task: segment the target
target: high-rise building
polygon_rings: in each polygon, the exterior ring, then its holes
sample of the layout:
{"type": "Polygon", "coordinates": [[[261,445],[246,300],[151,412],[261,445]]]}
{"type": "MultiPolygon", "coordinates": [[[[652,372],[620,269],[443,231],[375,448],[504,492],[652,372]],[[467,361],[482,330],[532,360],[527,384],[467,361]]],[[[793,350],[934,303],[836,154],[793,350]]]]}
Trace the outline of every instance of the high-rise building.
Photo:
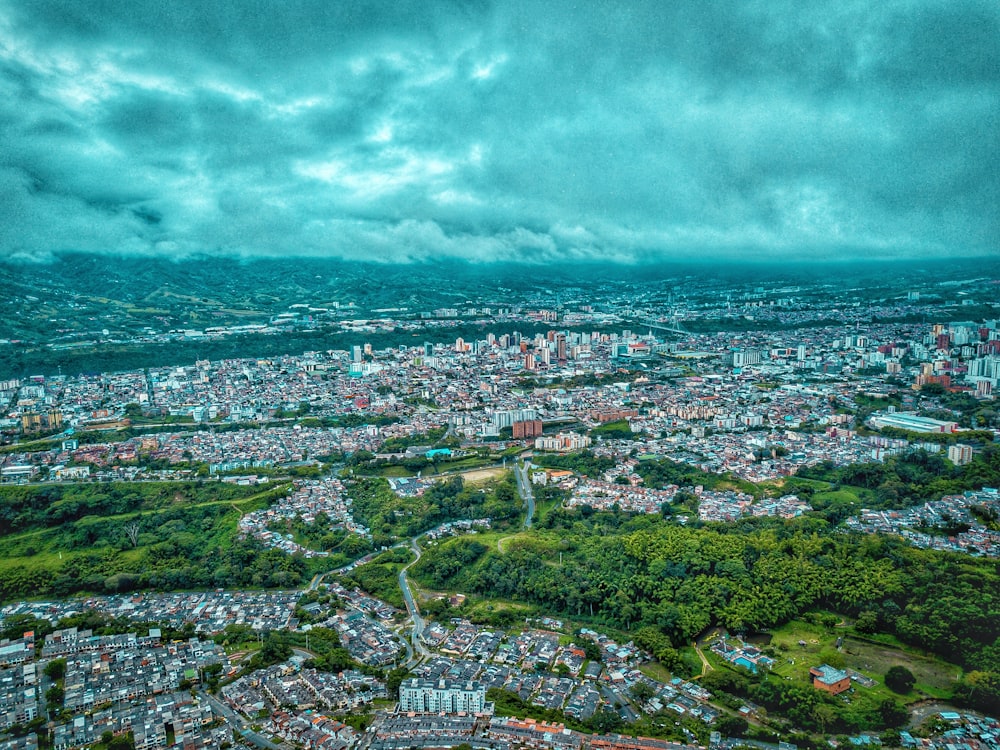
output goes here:
{"type": "Polygon", "coordinates": [[[541,420],[525,420],[514,422],[512,426],[512,437],[516,439],[536,437],[542,434],[543,426],[541,420]]]}
{"type": "Polygon", "coordinates": [[[973,455],[972,447],[968,445],[956,443],[948,447],[947,457],[957,466],[962,466],[971,462],[973,455]]]}

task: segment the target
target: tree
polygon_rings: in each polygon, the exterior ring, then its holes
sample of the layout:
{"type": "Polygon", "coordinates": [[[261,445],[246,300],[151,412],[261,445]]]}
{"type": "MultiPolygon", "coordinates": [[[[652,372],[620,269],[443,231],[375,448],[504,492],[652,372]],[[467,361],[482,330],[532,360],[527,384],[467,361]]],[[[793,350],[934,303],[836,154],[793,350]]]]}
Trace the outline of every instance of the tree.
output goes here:
{"type": "Polygon", "coordinates": [[[63,679],[65,675],[66,667],[67,663],[65,658],[57,658],[49,662],[44,669],[44,673],[50,680],[57,681],[63,679]]]}
{"type": "Polygon", "coordinates": [[[888,727],[892,728],[899,727],[906,723],[909,716],[906,708],[891,698],[887,698],[879,705],[879,712],[884,723],[888,727]]]}
{"type": "Polygon", "coordinates": [[[61,705],[63,703],[64,695],[64,689],[56,684],[46,690],[45,695],[46,702],[50,709],[50,711],[61,705]]]}
{"type": "Polygon", "coordinates": [[[962,681],[955,686],[954,699],[964,705],[968,705],[993,715],[1000,713],[1000,674],[993,672],[988,672],[973,670],[966,674],[962,681]]]}
{"type": "Polygon", "coordinates": [[[411,673],[404,667],[397,667],[389,672],[386,681],[388,696],[393,699],[398,699],[399,695],[399,689],[401,684],[411,673]]]}
{"type": "Polygon", "coordinates": [[[140,529],[138,522],[132,522],[124,525],[124,530],[127,537],[133,548],[138,547],[138,542],[140,529]]]}
{"type": "Polygon", "coordinates": [[[650,700],[655,695],[655,691],[651,685],[644,681],[637,681],[630,689],[631,696],[641,703],[644,703],[650,700]]]}
{"type": "Polygon", "coordinates": [[[280,635],[272,631],[268,631],[264,634],[262,646],[257,655],[263,666],[268,666],[282,662],[292,655],[292,648],[280,635]]]}
{"type": "Polygon", "coordinates": [[[749,728],[749,724],[743,717],[726,715],[719,719],[716,728],[724,737],[741,737],[745,735],[749,728]]]}
{"type": "Polygon", "coordinates": [[[855,628],[858,632],[868,634],[875,633],[878,628],[878,620],[877,613],[871,610],[865,610],[859,614],[855,623],[855,628]]]}
{"type": "Polygon", "coordinates": [[[885,685],[895,692],[902,694],[909,693],[915,683],[916,679],[912,672],[904,666],[896,665],[889,668],[885,677],[885,685]]]}
{"type": "Polygon", "coordinates": [[[581,645],[587,659],[600,662],[602,659],[602,655],[599,644],[589,638],[581,638],[581,645]]]}

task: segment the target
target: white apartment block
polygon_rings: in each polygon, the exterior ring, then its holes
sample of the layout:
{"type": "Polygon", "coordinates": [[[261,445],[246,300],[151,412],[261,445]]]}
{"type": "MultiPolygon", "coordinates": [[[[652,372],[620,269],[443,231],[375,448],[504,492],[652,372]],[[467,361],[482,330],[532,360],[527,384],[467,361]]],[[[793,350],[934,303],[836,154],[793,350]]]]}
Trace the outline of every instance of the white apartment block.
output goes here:
{"type": "Polygon", "coordinates": [[[415,678],[401,682],[399,710],[403,712],[428,713],[466,713],[470,714],[483,713],[486,707],[486,686],[481,682],[465,682],[443,679],[437,681],[415,678]]]}

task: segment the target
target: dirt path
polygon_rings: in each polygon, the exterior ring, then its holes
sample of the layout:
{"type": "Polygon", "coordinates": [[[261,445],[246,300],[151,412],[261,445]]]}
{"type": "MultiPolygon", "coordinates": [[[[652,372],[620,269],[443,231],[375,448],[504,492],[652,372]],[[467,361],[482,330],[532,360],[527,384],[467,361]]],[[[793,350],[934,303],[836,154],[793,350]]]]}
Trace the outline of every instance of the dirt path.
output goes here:
{"type": "Polygon", "coordinates": [[[692,645],[702,664],[702,673],[693,679],[699,679],[704,677],[708,671],[715,670],[708,661],[697,642],[693,640],[692,645]]]}

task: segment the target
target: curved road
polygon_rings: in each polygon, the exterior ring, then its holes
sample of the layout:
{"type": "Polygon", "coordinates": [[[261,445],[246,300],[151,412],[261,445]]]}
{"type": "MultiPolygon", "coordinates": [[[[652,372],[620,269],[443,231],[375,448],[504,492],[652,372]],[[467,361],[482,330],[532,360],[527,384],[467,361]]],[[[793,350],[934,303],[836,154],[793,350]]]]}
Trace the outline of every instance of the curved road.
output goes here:
{"type": "Polygon", "coordinates": [[[410,540],[410,545],[415,555],[415,559],[401,569],[398,578],[399,584],[407,611],[412,621],[412,627],[410,641],[412,649],[408,648],[409,656],[404,666],[409,669],[421,660],[427,657],[429,653],[423,643],[422,634],[425,624],[419,612],[418,606],[413,596],[407,577],[407,570],[421,558],[421,551],[417,541],[419,535],[410,540]]]}
{"type": "MultiPolygon", "coordinates": [[[[409,544],[416,558],[401,569],[398,576],[398,582],[412,626],[409,641],[405,643],[408,657],[402,666],[411,668],[430,655],[423,642],[422,635],[425,625],[408,581],[407,570],[421,558],[421,550],[418,544],[419,535],[410,540],[409,544]]],[[[523,525],[525,529],[531,528],[535,508],[535,504],[528,474],[529,460],[515,467],[515,475],[518,492],[525,504],[525,517],[523,525]]],[[[332,573],[339,573],[363,563],[381,553],[374,552],[369,555],[343,568],[318,574],[311,581],[306,590],[315,590],[326,576],[332,573]]]]}
{"type": "Polygon", "coordinates": [[[205,691],[199,691],[200,695],[206,699],[217,714],[225,718],[229,724],[247,740],[262,750],[283,750],[282,746],[275,744],[263,736],[247,728],[247,721],[241,716],[235,712],[226,704],[205,691]]]}

